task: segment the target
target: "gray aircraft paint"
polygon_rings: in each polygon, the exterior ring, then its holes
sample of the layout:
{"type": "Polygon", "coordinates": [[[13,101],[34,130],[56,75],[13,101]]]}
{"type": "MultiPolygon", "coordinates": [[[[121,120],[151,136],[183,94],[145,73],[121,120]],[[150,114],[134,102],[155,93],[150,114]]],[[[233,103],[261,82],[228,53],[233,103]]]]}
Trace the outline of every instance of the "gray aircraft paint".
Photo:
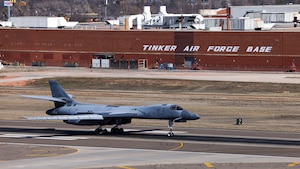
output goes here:
{"type": "Polygon", "coordinates": [[[53,80],[49,80],[49,83],[52,94],[52,97],[46,96],[42,96],[22,95],[23,97],[37,99],[48,100],[54,102],[55,107],[46,111],[49,116],[35,117],[28,117],[27,120],[62,120],[66,123],[76,125],[100,125],[96,130],[96,132],[101,134],[103,130],[101,126],[108,125],[115,125],[114,129],[120,133],[124,130],[117,127],[121,125],[131,123],[131,119],[135,118],[144,119],[160,119],[169,121],[169,125],[170,131],[167,136],[172,136],[174,135],[172,131],[173,122],[185,122],[188,120],[196,120],[200,118],[200,116],[194,113],[192,113],[175,104],[159,104],[143,106],[121,106],[98,104],[91,104],[78,102],[72,99],[72,95],[67,94],[61,86],[57,82],[53,80]]]}

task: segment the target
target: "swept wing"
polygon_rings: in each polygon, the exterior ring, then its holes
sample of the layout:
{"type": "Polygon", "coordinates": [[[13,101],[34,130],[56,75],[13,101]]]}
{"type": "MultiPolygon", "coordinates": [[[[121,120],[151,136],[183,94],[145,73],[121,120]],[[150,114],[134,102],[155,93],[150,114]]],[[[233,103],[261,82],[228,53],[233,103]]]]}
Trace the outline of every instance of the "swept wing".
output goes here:
{"type": "Polygon", "coordinates": [[[28,120],[103,120],[103,116],[98,114],[86,114],[84,115],[59,115],[47,116],[31,117],[24,117],[28,120]]]}
{"type": "Polygon", "coordinates": [[[138,114],[136,113],[120,112],[119,111],[117,112],[111,112],[107,114],[103,114],[102,113],[103,117],[119,118],[126,117],[124,118],[129,117],[131,118],[138,117],[138,114]]]}

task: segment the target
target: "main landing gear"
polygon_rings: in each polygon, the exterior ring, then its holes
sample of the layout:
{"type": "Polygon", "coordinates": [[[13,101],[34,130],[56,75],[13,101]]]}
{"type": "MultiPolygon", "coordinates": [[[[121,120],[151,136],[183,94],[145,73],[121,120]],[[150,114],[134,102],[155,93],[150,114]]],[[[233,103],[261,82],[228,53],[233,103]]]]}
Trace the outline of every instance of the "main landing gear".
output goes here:
{"type": "Polygon", "coordinates": [[[107,129],[102,129],[102,126],[99,126],[99,127],[95,129],[95,133],[100,135],[104,135],[109,133],[108,132],[107,129]]]}
{"type": "Polygon", "coordinates": [[[173,137],[174,135],[172,125],[173,127],[173,120],[169,120],[168,128],[170,129],[170,130],[167,135],[169,137],[173,137]]]}
{"type": "Polygon", "coordinates": [[[122,128],[118,128],[118,126],[114,126],[111,130],[111,134],[123,134],[124,133],[124,129],[122,128]]]}
{"type": "MultiPolygon", "coordinates": [[[[122,128],[117,127],[119,126],[115,126],[112,128],[111,129],[110,133],[113,134],[122,134],[124,133],[124,129],[122,128]]],[[[104,135],[109,134],[108,130],[107,129],[103,129],[102,126],[99,126],[96,130],[95,128],[95,133],[100,135],[104,135]]]]}

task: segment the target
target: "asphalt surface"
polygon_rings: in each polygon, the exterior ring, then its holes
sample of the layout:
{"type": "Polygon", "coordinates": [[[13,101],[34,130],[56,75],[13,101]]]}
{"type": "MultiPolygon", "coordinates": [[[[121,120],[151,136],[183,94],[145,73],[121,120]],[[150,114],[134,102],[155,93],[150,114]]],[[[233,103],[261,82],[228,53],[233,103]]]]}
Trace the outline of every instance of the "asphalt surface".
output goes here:
{"type": "Polygon", "coordinates": [[[300,133],[265,132],[263,131],[249,131],[210,129],[186,128],[175,129],[175,137],[170,138],[166,136],[167,132],[167,128],[157,127],[153,128],[149,127],[125,125],[124,127],[126,132],[122,135],[95,135],[93,131],[93,127],[88,127],[74,126],[61,123],[17,121],[0,121],[0,139],[1,145],[9,146],[12,158],[1,149],[0,164],[0,168],[38,168],[42,166],[46,168],[60,167],[67,168],[103,168],[107,167],[120,168],[124,167],[139,168],[182,168],[182,166],[189,168],[228,168],[236,167],[239,168],[258,168],[291,167],[288,165],[295,165],[292,167],[300,167],[300,133]],[[40,146],[39,151],[35,151],[25,146],[40,146]],[[19,154],[22,145],[23,152],[19,154]],[[71,162],[66,165],[65,161],[71,162]],[[30,161],[34,161],[34,166],[30,161]],[[101,164],[96,162],[101,160],[101,164]],[[49,151],[45,151],[48,147],[49,151]]]}
{"type": "Polygon", "coordinates": [[[43,68],[37,67],[26,67],[20,68],[12,67],[8,67],[5,69],[1,70],[1,75],[8,77],[15,77],[13,78],[0,79],[0,84],[5,83],[28,80],[39,79],[43,78],[64,77],[104,77],[127,78],[146,78],[169,79],[194,80],[224,81],[247,82],[258,82],[275,83],[279,83],[300,84],[300,74],[297,72],[289,73],[291,72],[244,72],[232,71],[234,72],[227,71],[223,72],[219,71],[177,71],[170,71],[148,70],[143,71],[141,70],[127,70],[105,69],[72,68],[48,67],[43,68]]]}

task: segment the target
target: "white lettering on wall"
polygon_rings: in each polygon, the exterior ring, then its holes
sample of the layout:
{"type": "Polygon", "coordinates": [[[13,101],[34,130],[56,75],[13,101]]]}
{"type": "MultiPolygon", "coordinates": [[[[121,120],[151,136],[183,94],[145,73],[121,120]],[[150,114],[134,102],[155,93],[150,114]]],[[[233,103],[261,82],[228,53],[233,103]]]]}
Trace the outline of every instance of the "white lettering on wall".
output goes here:
{"type": "Polygon", "coordinates": [[[171,52],[176,50],[177,49],[177,45],[143,45],[143,51],[164,51],[171,52]]]}
{"type": "MultiPolygon", "coordinates": [[[[168,44],[164,45],[158,45],[156,44],[152,45],[146,44],[144,45],[143,46],[143,51],[163,52],[175,52],[178,47],[177,45],[172,45],[168,44]]],[[[240,46],[229,46],[223,45],[215,46],[211,45],[210,47],[209,45],[206,51],[207,52],[214,52],[231,53],[235,53],[239,52],[240,48],[240,46]]],[[[271,46],[248,46],[245,52],[250,53],[269,53],[272,51],[273,47],[271,46]]],[[[201,46],[190,46],[188,45],[183,48],[182,52],[196,52],[200,51],[201,46]]]]}
{"type": "Polygon", "coordinates": [[[210,46],[207,48],[207,52],[238,52],[240,47],[241,46],[210,46]]]}
{"type": "Polygon", "coordinates": [[[199,51],[200,47],[201,46],[187,46],[182,50],[185,52],[195,52],[199,51]]]}
{"type": "MultiPolygon", "coordinates": [[[[175,52],[176,48],[177,50],[177,45],[143,45],[143,51],[160,51],[171,52],[175,52]]],[[[201,47],[199,46],[185,46],[183,50],[183,52],[197,52],[199,51],[201,47]]]]}
{"type": "Polygon", "coordinates": [[[249,52],[254,52],[252,53],[256,52],[265,53],[263,52],[268,53],[272,51],[272,46],[254,46],[256,47],[252,46],[248,46],[246,50],[246,52],[251,53],[249,52]]]}

